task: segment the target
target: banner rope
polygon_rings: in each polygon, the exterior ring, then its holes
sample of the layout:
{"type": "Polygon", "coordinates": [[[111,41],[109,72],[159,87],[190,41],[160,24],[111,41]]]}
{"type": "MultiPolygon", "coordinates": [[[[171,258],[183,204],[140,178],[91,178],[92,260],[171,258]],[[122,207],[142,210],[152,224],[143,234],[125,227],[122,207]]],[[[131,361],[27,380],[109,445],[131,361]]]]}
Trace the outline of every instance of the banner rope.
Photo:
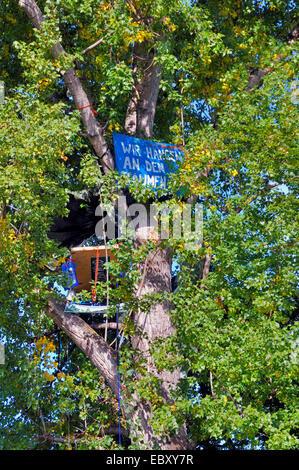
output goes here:
{"type": "Polygon", "coordinates": [[[89,107],[90,107],[93,113],[94,114],[98,114],[96,110],[94,110],[93,106],[90,104],[85,105],[80,107],[75,108],[79,110],[82,109],[89,107]]]}

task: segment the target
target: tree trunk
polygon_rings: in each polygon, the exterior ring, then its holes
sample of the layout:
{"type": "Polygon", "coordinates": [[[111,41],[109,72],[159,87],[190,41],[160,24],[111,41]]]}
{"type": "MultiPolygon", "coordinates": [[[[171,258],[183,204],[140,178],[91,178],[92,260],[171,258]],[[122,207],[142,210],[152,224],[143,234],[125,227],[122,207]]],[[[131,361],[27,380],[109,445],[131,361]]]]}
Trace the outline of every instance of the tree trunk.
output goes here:
{"type": "Polygon", "coordinates": [[[127,109],[127,113],[125,123],[125,129],[129,134],[147,138],[152,136],[156,106],[158,96],[162,70],[160,66],[154,63],[155,59],[154,54],[147,53],[147,43],[135,45],[133,51],[133,67],[132,71],[133,85],[131,98],[127,109]]]}
{"type": "MultiPolygon", "coordinates": [[[[150,312],[146,313],[141,311],[135,312],[133,318],[138,332],[131,340],[132,345],[136,351],[136,361],[141,358],[145,359],[148,374],[159,379],[160,383],[160,394],[164,402],[170,405],[174,403],[171,394],[172,390],[176,390],[179,381],[181,377],[181,373],[179,369],[172,371],[158,371],[151,354],[151,349],[154,342],[159,339],[165,339],[174,334],[175,330],[172,324],[169,314],[170,305],[167,301],[153,305],[150,312]]],[[[171,258],[168,251],[157,248],[156,252],[151,252],[142,267],[144,276],[142,286],[138,294],[139,298],[146,295],[171,291],[171,258]]],[[[141,424],[143,431],[143,440],[146,448],[151,449],[157,447],[164,450],[171,449],[186,449],[190,448],[187,438],[186,427],[184,426],[180,429],[177,435],[171,438],[163,438],[157,437],[149,424],[152,416],[151,406],[143,401],[135,393],[135,398],[138,405],[138,409],[134,421],[141,424]]],[[[137,230],[138,243],[142,243],[146,240],[141,237],[137,230]]],[[[145,230],[140,230],[143,234],[145,230]]]]}
{"type": "MultiPolygon", "coordinates": [[[[130,134],[148,138],[152,136],[154,120],[162,70],[158,65],[154,64],[154,57],[146,54],[147,44],[145,43],[133,50],[134,55],[133,62],[133,87],[131,99],[128,106],[125,127],[126,131],[130,134]]],[[[173,404],[173,400],[171,396],[171,391],[176,389],[182,373],[177,369],[172,372],[165,371],[159,372],[150,353],[152,345],[156,339],[165,339],[175,332],[169,313],[170,305],[165,302],[155,304],[148,313],[139,311],[134,313],[133,317],[138,333],[131,339],[132,345],[136,351],[136,361],[141,355],[146,361],[148,373],[160,380],[160,393],[166,403],[173,404]]],[[[142,287],[138,293],[139,298],[147,294],[171,292],[171,259],[168,250],[160,250],[157,245],[157,250],[149,254],[141,269],[143,273],[142,287]]],[[[151,449],[157,447],[161,449],[186,449],[191,447],[187,441],[186,426],[182,427],[177,435],[169,439],[165,438],[161,439],[154,432],[149,424],[152,416],[150,403],[145,403],[135,394],[136,403],[138,403],[138,409],[133,421],[141,424],[143,431],[143,439],[145,448],[151,449]]],[[[153,233],[153,227],[143,227],[135,232],[137,246],[145,242],[153,233]]]]}

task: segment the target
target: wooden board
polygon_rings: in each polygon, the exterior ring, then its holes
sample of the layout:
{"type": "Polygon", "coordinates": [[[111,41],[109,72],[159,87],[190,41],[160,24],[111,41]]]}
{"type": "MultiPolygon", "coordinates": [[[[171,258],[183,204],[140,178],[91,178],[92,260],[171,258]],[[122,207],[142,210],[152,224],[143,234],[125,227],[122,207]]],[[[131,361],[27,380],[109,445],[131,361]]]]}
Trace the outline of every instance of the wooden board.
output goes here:
{"type": "MultiPolygon", "coordinates": [[[[91,281],[94,280],[96,263],[97,251],[99,256],[99,263],[98,282],[105,281],[106,279],[105,268],[104,270],[103,265],[106,261],[106,250],[104,246],[94,246],[90,247],[76,247],[71,249],[72,262],[76,264],[76,273],[79,285],[74,288],[75,292],[79,292],[83,290],[91,291],[91,281]]],[[[107,248],[108,261],[115,258],[111,252],[110,248],[107,248]]]]}

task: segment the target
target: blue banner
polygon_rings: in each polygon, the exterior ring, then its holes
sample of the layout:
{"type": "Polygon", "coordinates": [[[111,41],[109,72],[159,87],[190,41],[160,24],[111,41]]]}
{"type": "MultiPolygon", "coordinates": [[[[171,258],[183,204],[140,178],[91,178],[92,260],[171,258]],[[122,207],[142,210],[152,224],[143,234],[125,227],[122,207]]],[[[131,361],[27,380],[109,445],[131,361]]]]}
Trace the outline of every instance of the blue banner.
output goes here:
{"type": "Polygon", "coordinates": [[[119,173],[126,173],[131,175],[133,179],[137,179],[147,186],[151,186],[158,189],[167,188],[168,182],[168,175],[178,167],[178,162],[183,159],[183,152],[178,146],[153,142],[137,138],[116,133],[113,133],[114,146],[116,163],[116,168],[119,173]]]}

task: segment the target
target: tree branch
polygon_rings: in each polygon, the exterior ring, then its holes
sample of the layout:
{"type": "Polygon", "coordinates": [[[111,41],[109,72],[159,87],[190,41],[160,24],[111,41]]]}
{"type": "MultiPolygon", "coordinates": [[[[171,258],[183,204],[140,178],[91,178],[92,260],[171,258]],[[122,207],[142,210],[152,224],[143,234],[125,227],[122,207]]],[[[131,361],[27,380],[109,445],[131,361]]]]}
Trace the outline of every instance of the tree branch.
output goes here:
{"type": "MultiPolygon", "coordinates": [[[[64,73],[64,78],[65,84],[69,90],[74,100],[75,107],[80,109],[81,116],[83,124],[86,130],[87,136],[103,166],[103,171],[107,173],[114,168],[114,160],[105,140],[103,130],[95,118],[91,104],[83,87],[73,67],[72,67],[64,73]]],[[[45,20],[39,8],[34,0],[19,0],[19,5],[24,11],[32,23],[37,29],[41,29],[42,24],[45,20]]],[[[59,43],[52,47],[51,52],[53,57],[57,59],[66,52],[59,43]]]]}
{"type": "Polygon", "coordinates": [[[103,42],[104,38],[102,38],[100,39],[82,51],[82,55],[88,52],[96,47],[101,43],[103,42]]]}
{"type": "MultiPolygon", "coordinates": [[[[83,432],[75,435],[71,437],[62,437],[64,436],[59,437],[54,436],[45,432],[44,433],[44,434],[36,436],[36,440],[41,441],[48,441],[60,443],[76,443],[85,437],[87,435],[83,432]]],[[[103,429],[104,435],[111,434],[118,434],[119,430],[118,426],[110,426],[106,427],[101,427],[102,431],[103,429]]],[[[129,432],[125,428],[121,427],[121,433],[123,437],[128,438],[129,438],[129,432]]]]}
{"type": "Polygon", "coordinates": [[[101,329],[105,329],[107,326],[107,329],[117,329],[122,330],[123,328],[124,327],[120,324],[115,323],[117,322],[108,322],[106,323],[93,323],[89,326],[91,326],[91,328],[100,330],[101,329]]]}
{"type": "Polygon", "coordinates": [[[115,351],[109,347],[107,343],[80,317],[64,311],[62,305],[56,300],[50,300],[49,303],[48,314],[55,322],[81,350],[91,361],[100,372],[114,393],[117,394],[117,369],[115,351]]]}
{"type": "MultiPolygon", "coordinates": [[[[266,74],[270,73],[273,69],[270,67],[266,67],[268,68],[257,69],[259,68],[254,68],[250,71],[249,76],[248,84],[245,89],[249,92],[254,88],[259,87],[263,82],[263,78],[266,74]]],[[[298,39],[298,31],[299,29],[298,22],[292,29],[288,35],[287,34],[286,40],[287,44],[291,44],[297,41],[298,39]]],[[[278,58],[279,61],[283,59],[285,57],[281,54],[278,58]]]]}
{"type": "Polygon", "coordinates": [[[204,262],[202,274],[202,278],[204,281],[207,277],[209,273],[211,261],[211,255],[206,255],[204,259],[204,262]]]}
{"type": "Polygon", "coordinates": [[[269,68],[260,69],[254,68],[256,69],[252,69],[249,75],[248,85],[246,87],[246,91],[250,92],[253,88],[255,88],[259,86],[263,83],[263,77],[271,71],[271,69],[269,68]]]}

